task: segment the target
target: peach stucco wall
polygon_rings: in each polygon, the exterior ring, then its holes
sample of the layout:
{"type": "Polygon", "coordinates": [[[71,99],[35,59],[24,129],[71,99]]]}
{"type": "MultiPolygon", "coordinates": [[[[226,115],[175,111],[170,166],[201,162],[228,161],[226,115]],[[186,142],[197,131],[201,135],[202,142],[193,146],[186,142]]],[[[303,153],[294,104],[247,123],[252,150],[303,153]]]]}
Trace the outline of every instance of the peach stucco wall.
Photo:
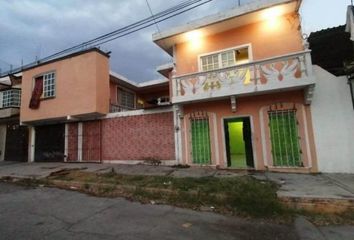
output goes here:
{"type": "Polygon", "coordinates": [[[256,170],[265,170],[267,165],[271,167],[272,158],[271,160],[269,133],[268,135],[267,128],[266,110],[272,105],[276,104],[291,105],[296,104],[298,109],[297,114],[297,118],[299,122],[299,127],[300,143],[302,151],[302,158],[305,168],[298,170],[308,172],[317,172],[317,163],[314,144],[310,110],[310,106],[304,105],[304,99],[303,92],[301,90],[289,92],[278,93],[248,97],[237,98],[237,110],[234,114],[231,110],[230,100],[223,100],[189,104],[183,106],[184,117],[182,125],[182,143],[183,153],[182,158],[184,163],[191,164],[189,133],[189,114],[198,111],[204,111],[208,113],[211,134],[212,158],[212,165],[216,165],[222,167],[227,167],[225,139],[223,121],[224,118],[250,117],[252,129],[252,138],[255,166],[256,170]],[[262,130],[266,134],[262,140],[262,130]],[[266,148],[266,154],[262,153],[266,148]],[[263,147],[264,143],[266,147],[263,147]],[[266,157],[268,158],[266,163],[266,157]]]}
{"type": "Polygon", "coordinates": [[[20,117],[21,122],[27,122],[39,120],[54,119],[64,118],[68,116],[74,116],[95,113],[106,114],[109,110],[109,62],[107,57],[95,51],[91,51],[86,53],[43,65],[23,72],[21,103],[21,113],[20,117]],[[54,98],[44,99],[40,102],[40,107],[34,110],[29,108],[29,104],[33,87],[33,80],[35,76],[51,71],[55,72],[56,80],[56,95],[54,98]]]}
{"type": "Polygon", "coordinates": [[[176,45],[176,61],[177,75],[181,75],[199,71],[198,66],[198,55],[209,53],[246,44],[251,44],[253,55],[253,60],[258,60],[286,54],[303,50],[301,32],[299,26],[299,21],[298,16],[293,14],[280,17],[270,26],[269,22],[265,21],[251,24],[233,29],[228,31],[209,36],[200,39],[198,44],[194,44],[190,42],[186,42],[181,44],[176,45]]]}
{"type": "Polygon", "coordinates": [[[110,103],[113,104],[118,104],[117,91],[118,84],[111,82],[110,83],[110,103]]]}

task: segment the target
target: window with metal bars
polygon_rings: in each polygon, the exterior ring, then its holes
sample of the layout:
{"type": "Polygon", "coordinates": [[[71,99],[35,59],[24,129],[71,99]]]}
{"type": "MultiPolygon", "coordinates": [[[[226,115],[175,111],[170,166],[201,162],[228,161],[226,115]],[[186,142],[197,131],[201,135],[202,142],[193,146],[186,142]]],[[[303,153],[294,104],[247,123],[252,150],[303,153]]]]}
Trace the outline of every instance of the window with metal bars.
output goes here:
{"type": "Polygon", "coordinates": [[[192,160],[194,164],[210,164],[211,162],[210,136],[209,120],[206,116],[206,118],[192,118],[190,119],[191,123],[191,130],[192,160]]]}
{"type": "Polygon", "coordinates": [[[20,107],[21,91],[20,89],[11,89],[2,92],[2,108],[11,107],[20,107]]]}
{"type": "Polygon", "coordinates": [[[135,109],[135,95],[134,93],[121,88],[118,88],[118,104],[123,107],[129,109],[135,109]]]}
{"type": "Polygon", "coordinates": [[[274,166],[289,167],[298,167],[302,166],[301,155],[301,151],[299,139],[298,127],[298,123],[296,117],[296,109],[290,109],[288,110],[277,110],[268,112],[269,118],[269,123],[273,163],[274,166]]]}

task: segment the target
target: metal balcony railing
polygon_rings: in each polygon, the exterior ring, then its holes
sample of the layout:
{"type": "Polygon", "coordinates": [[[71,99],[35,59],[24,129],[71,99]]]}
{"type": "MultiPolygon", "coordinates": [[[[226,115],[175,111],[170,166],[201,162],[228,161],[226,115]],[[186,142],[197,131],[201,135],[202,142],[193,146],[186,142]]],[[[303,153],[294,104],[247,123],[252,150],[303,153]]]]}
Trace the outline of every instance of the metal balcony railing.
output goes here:
{"type": "Polygon", "coordinates": [[[136,109],[134,108],[129,107],[116,104],[110,104],[110,113],[119,112],[134,110],[136,109]]]}

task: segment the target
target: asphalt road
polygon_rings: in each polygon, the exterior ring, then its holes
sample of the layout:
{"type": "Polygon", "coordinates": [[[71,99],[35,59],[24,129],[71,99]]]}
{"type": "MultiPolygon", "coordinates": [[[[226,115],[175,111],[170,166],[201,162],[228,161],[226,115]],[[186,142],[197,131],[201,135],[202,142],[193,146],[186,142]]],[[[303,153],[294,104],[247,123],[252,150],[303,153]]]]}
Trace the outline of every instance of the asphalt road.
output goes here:
{"type": "Polygon", "coordinates": [[[207,240],[240,239],[244,240],[251,239],[273,240],[280,239],[292,240],[297,238],[294,226],[272,224],[264,221],[254,220],[250,221],[233,217],[229,217],[207,212],[199,212],[162,205],[145,205],[119,198],[112,199],[106,198],[98,198],[75,192],[49,188],[27,188],[0,182],[0,239],[27,239],[83,239],[87,240],[94,239],[102,240],[107,239],[200,239],[207,240]]]}

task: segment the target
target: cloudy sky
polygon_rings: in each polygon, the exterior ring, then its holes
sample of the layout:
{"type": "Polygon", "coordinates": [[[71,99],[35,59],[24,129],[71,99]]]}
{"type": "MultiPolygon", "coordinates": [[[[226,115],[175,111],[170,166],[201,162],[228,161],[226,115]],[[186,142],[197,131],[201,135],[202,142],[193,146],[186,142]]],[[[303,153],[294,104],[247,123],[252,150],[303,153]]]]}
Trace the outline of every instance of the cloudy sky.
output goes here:
{"type": "MultiPolygon", "coordinates": [[[[41,58],[56,52],[125,26],[134,22],[150,16],[150,13],[145,0],[17,0],[0,0],[0,67],[2,71],[9,70],[11,64],[15,67],[19,67],[22,60],[24,64],[34,61],[36,57],[41,58]]],[[[161,78],[155,71],[156,67],[171,60],[168,56],[151,41],[151,35],[157,31],[156,25],[135,33],[100,46],[102,50],[112,51],[110,62],[111,69],[135,81],[139,82],[161,78]]],[[[303,32],[308,33],[321,29],[345,24],[346,8],[351,0],[303,0],[301,11],[303,32]]],[[[238,0],[214,0],[206,5],[159,24],[161,30],[193,20],[226,9],[237,7],[238,0]]],[[[186,0],[149,0],[153,12],[157,13],[186,0]]],[[[240,0],[243,4],[256,0],[240,0]]]]}

